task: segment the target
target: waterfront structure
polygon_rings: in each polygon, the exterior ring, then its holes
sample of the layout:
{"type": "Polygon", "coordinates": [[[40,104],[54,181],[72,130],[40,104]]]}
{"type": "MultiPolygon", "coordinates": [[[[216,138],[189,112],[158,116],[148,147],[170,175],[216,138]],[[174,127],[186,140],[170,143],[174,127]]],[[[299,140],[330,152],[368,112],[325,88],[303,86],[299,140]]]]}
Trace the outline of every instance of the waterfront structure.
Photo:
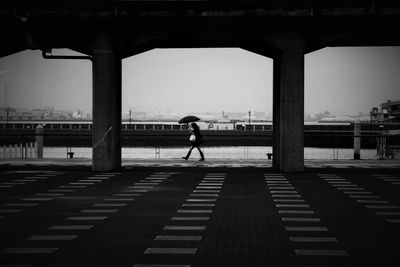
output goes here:
{"type": "Polygon", "coordinates": [[[371,121],[378,122],[400,122],[400,100],[394,101],[388,100],[388,101],[381,104],[380,108],[376,107],[372,108],[370,113],[371,117],[371,121]]]}
{"type": "MultiPolygon", "coordinates": [[[[87,120],[64,121],[54,120],[46,120],[8,121],[0,119],[0,145],[8,145],[16,143],[24,143],[34,140],[35,134],[34,130],[39,124],[43,125],[45,132],[45,146],[73,147],[90,147],[93,129],[92,122],[87,120]]],[[[250,125],[234,121],[226,122],[200,121],[198,123],[205,137],[205,147],[248,146],[272,146],[272,122],[254,122],[250,125]]],[[[178,147],[187,146],[187,124],[180,124],[176,121],[122,121],[121,126],[122,147],[178,147]]],[[[336,148],[346,148],[353,147],[354,124],[350,122],[320,122],[304,122],[304,143],[305,147],[336,148]]],[[[368,122],[361,122],[362,148],[376,148],[376,142],[375,137],[381,136],[383,130],[395,130],[400,128],[400,123],[372,123],[368,122]]],[[[391,143],[398,143],[398,138],[391,138],[391,143]]]]}
{"type": "MultiPolygon", "coordinates": [[[[6,129],[19,130],[27,130],[36,128],[39,124],[43,125],[44,129],[53,130],[93,130],[92,120],[42,120],[38,119],[34,120],[7,120],[4,118],[0,117],[0,130],[6,129]]],[[[201,130],[214,131],[225,131],[229,130],[242,131],[271,131],[273,123],[270,121],[260,121],[256,122],[252,121],[250,126],[247,122],[234,120],[225,122],[203,121],[196,122],[199,124],[201,130]]],[[[121,130],[158,130],[162,131],[175,130],[187,130],[188,126],[185,124],[181,124],[176,121],[121,121],[121,130]]],[[[313,128],[313,130],[325,129],[327,127],[331,127],[332,131],[338,127],[347,127],[351,125],[351,121],[317,121],[315,122],[306,122],[305,127],[309,126],[313,128]]]]}
{"type": "Polygon", "coordinates": [[[155,48],[170,48],[239,47],[274,59],[273,76],[273,133],[274,137],[273,152],[273,166],[285,172],[302,172],[304,167],[304,55],[327,46],[400,45],[400,36],[389,30],[400,22],[400,3],[393,1],[309,1],[305,0],[271,1],[213,1],[117,1],[50,1],[46,0],[26,1],[12,1],[2,3],[0,18],[2,25],[7,25],[3,30],[3,35],[8,37],[1,41],[0,57],[26,49],[39,49],[43,51],[43,57],[48,58],[91,60],[93,65],[93,170],[98,171],[112,170],[121,167],[121,59],[155,48]],[[83,53],[88,56],[55,56],[48,53],[53,48],[69,48],[83,53]],[[49,32],[48,25],[59,30],[49,32]]]}

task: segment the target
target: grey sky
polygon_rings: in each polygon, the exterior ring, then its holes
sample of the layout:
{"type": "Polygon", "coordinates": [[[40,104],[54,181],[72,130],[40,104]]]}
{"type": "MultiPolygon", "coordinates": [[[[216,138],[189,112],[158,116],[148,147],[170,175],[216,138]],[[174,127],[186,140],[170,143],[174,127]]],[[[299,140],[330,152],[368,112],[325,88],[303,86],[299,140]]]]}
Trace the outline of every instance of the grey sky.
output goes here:
{"type": "MultiPolygon", "coordinates": [[[[200,112],[209,111],[261,111],[272,112],[272,60],[240,49],[156,49],[123,60],[123,113],[131,109],[144,111],[200,112]]],[[[371,107],[389,99],[400,100],[400,47],[388,47],[380,48],[368,47],[366,48],[328,48],[306,55],[305,96],[305,113],[316,113],[328,110],[335,114],[357,114],[361,112],[368,113],[371,107]]],[[[4,87],[8,88],[8,105],[17,107],[36,108],[40,106],[53,106],[57,109],[91,111],[91,89],[92,83],[90,62],[79,60],[43,60],[39,51],[25,51],[0,59],[0,106],[5,106],[4,87]]],[[[55,53],[71,53],[64,49],[55,53]]]]}
{"type": "Polygon", "coordinates": [[[360,112],[368,113],[372,107],[388,100],[400,100],[400,47],[360,47],[356,48],[329,48],[317,51],[306,56],[305,93],[305,110],[311,112],[316,112],[326,110],[332,111],[336,114],[356,114],[360,112]]]}
{"type": "Polygon", "coordinates": [[[249,110],[266,111],[270,108],[272,101],[271,89],[272,83],[272,60],[240,49],[206,49],[202,50],[184,49],[169,49],[168,51],[162,50],[154,50],[124,60],[123,64],[124,106],[129,106],[131,100],[138,110],[154,109],[189,112],[194,111],[245,111],[249,110]]]}

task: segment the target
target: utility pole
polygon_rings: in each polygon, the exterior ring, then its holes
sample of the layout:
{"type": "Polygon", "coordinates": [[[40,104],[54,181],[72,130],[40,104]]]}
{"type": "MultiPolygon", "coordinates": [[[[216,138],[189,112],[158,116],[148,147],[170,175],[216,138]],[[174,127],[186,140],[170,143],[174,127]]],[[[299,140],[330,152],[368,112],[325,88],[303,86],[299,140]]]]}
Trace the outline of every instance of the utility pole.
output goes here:
{"type": "Polygon", "coordinates": [[[129,113],[129,125],[131,125],[131,118],[132,112],[130,108],[129,113]]]}
{"type": "Polygon", "coordinates": [[[249,109],[248,113],[249,119],[249,127],[251,124],[251,112],[249,109]]]}

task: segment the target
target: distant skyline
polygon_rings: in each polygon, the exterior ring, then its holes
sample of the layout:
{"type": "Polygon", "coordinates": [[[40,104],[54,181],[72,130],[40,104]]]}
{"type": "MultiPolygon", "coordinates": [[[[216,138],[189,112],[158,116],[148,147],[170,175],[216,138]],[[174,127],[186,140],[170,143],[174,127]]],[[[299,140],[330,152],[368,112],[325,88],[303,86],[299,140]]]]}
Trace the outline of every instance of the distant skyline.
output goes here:
{"type": "MultiPolygon", "coordinates": [[[[272,60],[237,48],[223,49],[155,49],[123,60],[122,96],[123,114],[131,109],[139,111],[188,113],[195,112],[243,112],[248,110],[272,113],[272,60]]],[[[305,113],[313,114],[327,111],[339,115],[352,115],[360,113],[368,113],[371,108],[389,99],[400,100],[400,47],[360,47],[358,48],[327,48],[305,55],[305,113]]],[[[42,59],[40,51],[27,50],[0,59],[0,107],[5,105],[5,88],[7,88],[7,105],[16,107],[32,109],[47,106],[53,106],[59,110],[81,110],[91,113],[92,89],[91,62],[81,60],[66,60],[42,59]]],[[[54,50],[54,54],[73,54],[73,50],[54,50]]]]}

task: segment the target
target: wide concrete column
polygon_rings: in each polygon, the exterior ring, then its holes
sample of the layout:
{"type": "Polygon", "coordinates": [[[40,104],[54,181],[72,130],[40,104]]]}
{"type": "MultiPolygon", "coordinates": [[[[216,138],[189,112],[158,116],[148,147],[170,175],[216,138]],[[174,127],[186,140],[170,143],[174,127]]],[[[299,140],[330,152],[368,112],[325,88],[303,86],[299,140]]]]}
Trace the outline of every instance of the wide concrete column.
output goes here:
{"type": "Polygon", "coordinates": [[[101,36],[96,42],[93,51],[93,108],[93,135],[92,139],[93,145],[92,156],[93,154],[92,165],[93,171],[107,171],[117,169],[121,167],[121,132],[120,128],[121,122],[121,73],[122,61],[112,49],[111,40],[106,36],[101,36]]]}
{"type": "Polygon", "coordinates": [[[284,49],[275,60],[274,65],[274,71],[279,72],[279,80],[273,82],[281,85],[274,84],[274,110],[276,114],[274,114],[274,124],[279,124],[274,126],[274,129],[278,128],[276,135],[276,139],[274,142],[275,150],[278,150],[278,158],[275,165],[285,172],[302,172],[304,169],[304,53],[302,49],[284,49]]]}
{"type": "Polygon", "coordinates": [[[280,100],[281,92],[280,94],[281,86],[281,61],[280,57],[278,57],[273,59],[273,147],[272,149],[273,153],[273,157],[272,164],[273,168],[280,169],[281,164],[280,153],[280,112],[281,104],[280,100]]]}

